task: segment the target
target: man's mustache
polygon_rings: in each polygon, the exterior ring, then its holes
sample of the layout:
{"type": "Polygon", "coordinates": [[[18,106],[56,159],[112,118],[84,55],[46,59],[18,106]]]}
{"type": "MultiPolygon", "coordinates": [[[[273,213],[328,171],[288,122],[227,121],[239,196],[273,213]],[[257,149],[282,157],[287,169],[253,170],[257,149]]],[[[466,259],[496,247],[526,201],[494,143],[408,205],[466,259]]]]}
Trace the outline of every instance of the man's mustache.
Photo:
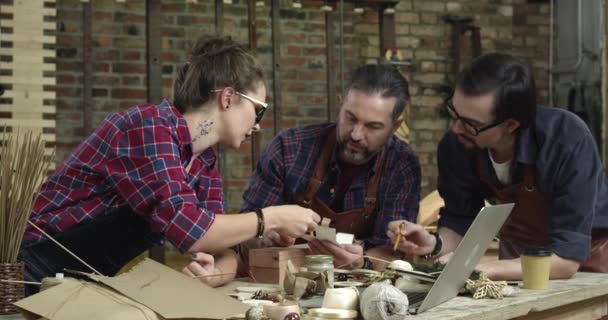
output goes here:
{"type": "Polygon", "coordinates": [[[365,149],[368,148],[364,145],[363,145],[358,142],[352,141],[354,140],[349,139],[347,142],[348,145],[349,143],[358,147],[363,148],[361,149],[365,149]]]}

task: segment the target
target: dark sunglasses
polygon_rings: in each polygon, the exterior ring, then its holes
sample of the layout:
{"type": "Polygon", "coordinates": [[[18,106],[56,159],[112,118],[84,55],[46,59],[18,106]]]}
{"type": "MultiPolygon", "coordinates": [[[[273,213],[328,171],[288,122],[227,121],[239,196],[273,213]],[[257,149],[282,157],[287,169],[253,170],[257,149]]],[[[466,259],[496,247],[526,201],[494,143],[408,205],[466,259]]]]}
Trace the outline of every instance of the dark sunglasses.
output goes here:
{"type": "Polygon", "coordinates": [[[450,118],[454,121],[461,121],[465,130],[468,133],[474,136],[478,135],[482,132],[491,129],[501,124],[506,120],[501,120],[489,125],[480,128],[475,125],[469,120],[460,116],[456,111],[450,98],[445,104],[445,107],[450,118]]]}
{"type": "MultiPolygon", "coordinates": [[[[234,91],[236,94],[248,100],[254,104],[254,105],[256,116],[255,122],[259,124],[263,117],[265,112],[269,105],[268,103],[264,102],[244,94],[237,91],[234,91]]],[[[223,89],[218,89],[210,91],[215,93],[219,92],[223,89]]]]}

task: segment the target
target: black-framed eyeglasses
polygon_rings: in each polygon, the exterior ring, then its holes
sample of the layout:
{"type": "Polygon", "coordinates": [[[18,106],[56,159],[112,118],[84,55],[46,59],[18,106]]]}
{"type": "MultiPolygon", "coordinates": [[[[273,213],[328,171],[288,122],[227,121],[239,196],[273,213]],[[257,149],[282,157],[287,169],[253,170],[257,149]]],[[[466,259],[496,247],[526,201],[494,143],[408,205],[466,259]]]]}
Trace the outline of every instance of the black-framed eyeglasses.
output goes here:
{"type": "MultiPolygon", "coordinates": [[[[265,102],[263,102],[250,96],[244,94],[237,91],[233,91],[236,92],[234,93],[248,100],[254,104],[255,111],[256,115],[255,124],[260,123],[269,104],[265,102]]],[[[215,89],[217,90],[213,90],[210,92],[219,92],[223,89],[215,89]]]]}
{"type": "Polygon", "coordinates": [[[446,101],[445,106],[447,110],[448,116],[454,121],[460,120],[465,130],[468,133],[474,136],[478,135],[482,132],[491,129],[501,124],[506,120],[501,120],[489,125],[484,126],[480,128],[473,124],[469,119],[463,118],[457,113],[452,103],[451,99],[446,101]]]}

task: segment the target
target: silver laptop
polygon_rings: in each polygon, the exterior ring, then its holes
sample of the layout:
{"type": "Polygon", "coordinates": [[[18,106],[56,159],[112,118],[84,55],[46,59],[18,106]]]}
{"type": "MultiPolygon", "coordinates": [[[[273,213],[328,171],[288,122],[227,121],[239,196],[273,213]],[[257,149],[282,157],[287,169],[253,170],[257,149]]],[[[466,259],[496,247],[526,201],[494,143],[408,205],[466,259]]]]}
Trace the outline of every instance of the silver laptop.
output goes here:
{"type": "Polygon", "coordinates": [[[478,263],[493,239],[496,235],[508,217],[514,207],[513,203],[499,205],[489,206],[482,208],[456,249],[453,255],[429,291],[424,297],[420,297],[419,301],[410,301],[410,314],[417,314],[434,307],[457,296],[459,289],[463,287],[466,281],[478,263]]]}

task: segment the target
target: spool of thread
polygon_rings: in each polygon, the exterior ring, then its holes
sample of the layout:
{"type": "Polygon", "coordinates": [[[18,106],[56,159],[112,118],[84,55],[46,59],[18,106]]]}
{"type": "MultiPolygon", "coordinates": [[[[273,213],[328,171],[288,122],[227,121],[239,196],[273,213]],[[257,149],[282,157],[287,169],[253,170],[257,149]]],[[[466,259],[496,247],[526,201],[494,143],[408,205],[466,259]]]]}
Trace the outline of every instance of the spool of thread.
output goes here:
{"type": "Polygon", "coordinates": [[[56,273],[55,277],[47,277],[43,278],[41,282],[40,291],[43,291],[50,288],[60,284],[63,283],[64,279],[64,274],[62,273],[56,273]]]}
{"type": "Polygon", "coordinates": [[[323,301],[322,306],[324,308],[340,309],[351,310],[357,310],[359,300],[359,296],[357,288],[352,287],[348,287],[346,288],[330,288],[326,290],[323,301]]]}

